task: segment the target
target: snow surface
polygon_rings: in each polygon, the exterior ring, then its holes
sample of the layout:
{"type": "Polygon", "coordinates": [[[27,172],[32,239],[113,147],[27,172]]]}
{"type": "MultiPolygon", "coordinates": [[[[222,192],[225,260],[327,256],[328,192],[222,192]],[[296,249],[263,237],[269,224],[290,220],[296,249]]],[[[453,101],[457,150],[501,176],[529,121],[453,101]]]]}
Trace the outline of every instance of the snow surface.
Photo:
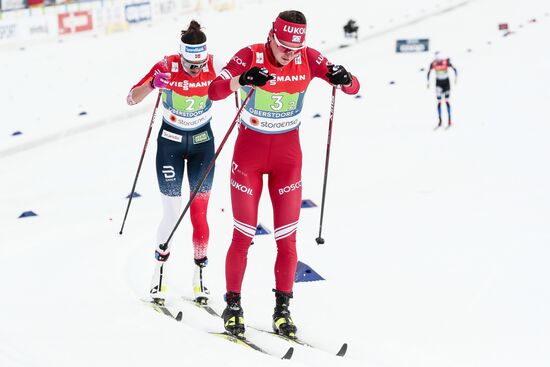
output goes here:
{"type": "MultiPolygon", "coordinates": [[[[550,269],[549,120],[545,109],[550,101],[550,73],[549,64],[550,4],[541,0],[507,1],[487,0],[286,1],[266,1],[224,13],[205,12],[164,23],[100,37],[80,36],[1,49],[0,66],[4,71],[0,93],[0,276],[3,281],[0,320],[0,366],[275,366],[494,367],[550,365],[550,269]],[[362,81],[361,99],[337,93],[329,180],[323,234],[327,244],[316,245],[320,208],[303,209],[298,235],[299,258],[323,276],[327,281],[296,284],[291,309],[303,339],[335,351],[344,340],[350,344],[348,355],[344,359],[298,347],[292,361],[281,361],[224,341],[202,332],[222,329],[222,322],[178,300],[179,295],[191,295],[192,251],[189,219],[185,219],[172,242],[172,255],[166,271],[172,306],[184,310],[184,322],[179,324],[145,307],[137,300],[146,296],[152,270],[156,228],[162,214],[154,169],[155,137],[150,142],[137,191],[143,196],[133,201],[123,236],[118,234],[155,100],[153,95],[136,107],[125,106],[127,90],[162,56],[176,51],[179,30],[195,17],[206,27],[211,52],[225,60],[243,45],[263,41],[275,14],[290,7],[305,11],[309,21],[308,43],[353,72],[362,81]],[[396,38],[429,37],[432,49],[448,54],[459,71],[458,84],[451,86],[455,126],[449,130],[433,130],[436,120],[434,89],[426,90],[425,73],[433,53],[394,54],[396,38]],[[348,48],[337,48],[344,40],[341,27],[351,16],[359,22],[361,40],[348,48]],[[508,22],[515,33],[505,38],[497,29],[498,22],[508,22]],[[39,216],[17,219],[27,209],[39,216]],[[11,136],[18,129],[23,135],[11,136]]],[[[219,157],[209,212],[211,230],[208,275],[214,309],[223,309],[225,255],[230,242],[232,227],[228,181],[234,133],[219,157]]],[[[301,133],[304,155],[303,196],[320,205],[331,88],[323,81],[314,81],[307,94],[301,133]]],[[[273,304],[275,242],[272,236],[258,236],[251,249],[243,290],[243,305],[247,322],[269,329],[273,304]]],[[[215,103],[213,128],[219,143],[234,115],[233,99],[215,103]]],[[[249,336],[282,354],[286,343],[248,330],[249,336]]],[[[261,201],[259,221],[272,230],[272,217],[268,194],[261,201]]]]}

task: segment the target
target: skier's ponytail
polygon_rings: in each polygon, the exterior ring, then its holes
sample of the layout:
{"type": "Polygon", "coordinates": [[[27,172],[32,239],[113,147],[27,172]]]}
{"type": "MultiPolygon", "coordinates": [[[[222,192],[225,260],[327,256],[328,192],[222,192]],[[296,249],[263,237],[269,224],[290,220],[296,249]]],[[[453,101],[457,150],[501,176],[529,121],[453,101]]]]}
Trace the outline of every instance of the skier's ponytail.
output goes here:
{"type": "Polygon", "coordinates": [[[181,31],[181,41],[187,44],[200,44],[206,42],[206,37],[205,33],[201,30],[201,26],[196,20],[192,20],[189,25],[187,29],[181,31]]]}

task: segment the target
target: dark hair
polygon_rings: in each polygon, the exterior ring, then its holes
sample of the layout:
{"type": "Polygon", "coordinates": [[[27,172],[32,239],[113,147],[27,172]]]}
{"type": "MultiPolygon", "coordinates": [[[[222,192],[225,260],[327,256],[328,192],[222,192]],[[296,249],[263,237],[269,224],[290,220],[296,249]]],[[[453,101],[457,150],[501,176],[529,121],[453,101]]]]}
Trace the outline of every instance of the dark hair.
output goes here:
{"type": "Polygon", "coordinates": [[[181,41],[188,44],[200,44],[206,42],[206,35],[201,30],[200,24],[196,20],[192,20],[189,25],[187,29],[181,31],[181,41]]]}
{"type": "Polygon", "coordinates": [[[298,24],[306,24],[306,19],[305,15],[301,12],[296,10],[289,10],[279,13],[278,17],[286,21],[298,24]]]}

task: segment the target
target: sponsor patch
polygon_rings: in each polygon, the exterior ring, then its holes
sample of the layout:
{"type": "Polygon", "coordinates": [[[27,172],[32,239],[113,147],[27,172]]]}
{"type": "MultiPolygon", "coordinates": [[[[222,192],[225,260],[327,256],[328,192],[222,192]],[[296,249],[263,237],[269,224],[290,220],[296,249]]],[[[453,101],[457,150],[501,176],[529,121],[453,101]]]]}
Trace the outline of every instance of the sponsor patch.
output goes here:
{"type": "Polygon", "coordinates": [[[165,130],[163,130],[161,135],[162,137],[172,141],[179,142],[181,143],[182,141],[182,136],[178,134],[173,133],[165,130]]]}
{"type": "Polygon", "coordinates": [[[239,65],[241,65],[245,67],[247,66],[245,62],[243,62],[243,60],[237,56],[234,56],[232,60],[238,64],[239,65]]]}
{"type": "Polygon", "coordinates": [[[263,64],[264,62],[264,56],[263,52],[256,52],[256,62],[259,64],[263,64]]]}
{"type": "Polygon", "coordinates": [[[248,177],[248,174],[237,167],[239,167],[239,165],[233,161],[232,164],[231,170],[232,174],[239,174],[243,176],[248,177]]]}
{"type": "Polygon", "coordinates": [[[175,171],[173,166],[163,166],[162,172],[165,177],[165,181],[174,181],[175,179],[175,171]]]}
{"type": "Polygon", "coordinates": [[[171,72],[177,73],[179,70],[179,64],[176,62],[172,62],[171,72]]]}
{"type": "Polygon", "coordinates": [[[200,44],[202,45],[195,46],[189,45],[185,45],[185,51],[189,53],[198,53],[205,52],[206,50],[206,45],[204,44],[200,44]]]}
{"type": "Polygon", "coordinates": [[[301,180],[297,182],[287,186],[278,189],[279,195],[283,195],[290,192],[298,189],[302,187],[302,182],[301,180]]]}
{"type": "Polygon", "coordinates": [[[209,131],[204,131],[198,134],[194,135],[193,134],[192,140],[193,138],[193,144],[200,144],[210,140],[210,138],[208,132],[209,131]]]}
{"type": "Polygon", "coordinates": [[[253,195],[253,192],[252,188],[250,188],[235,181],[236,180],[231,179],[231,186],[237,190],[251,196],[253,195]]]}
{"type": "Polygon", "coordinates": [[[302,63],[301,55],[299,54],[295,57],[294,61],[296,65],[301,65],[302,63]]]}

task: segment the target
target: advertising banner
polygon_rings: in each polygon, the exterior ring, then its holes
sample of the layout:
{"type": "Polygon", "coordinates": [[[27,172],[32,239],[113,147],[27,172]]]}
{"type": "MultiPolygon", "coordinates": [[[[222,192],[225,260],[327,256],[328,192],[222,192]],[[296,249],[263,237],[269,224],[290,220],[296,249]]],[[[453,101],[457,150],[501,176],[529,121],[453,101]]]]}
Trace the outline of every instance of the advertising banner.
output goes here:
{"type": "Polygon", "coordinates": [[[5,11],[21,9],[26,8],[26,1],[24,0],[0,0],[0,10],[5,11]]]}
{"type": "Polygon", "coordinates": [[[396,53],[424,52],[429,51],[429,39],[402,39],[396,41],[396,53]]]}
{"type": "Polygon", "coordinates": [[[125,18],[127,22],[132,24],[134,23],[138,23],[151,20],[152,16],[151,7],[151,3],[147,1],[148,2],[143,2],[125,5],[125,18]]]}
{"type": "Polygon", "coordinates": [[[90,31],[93,29],[93,25],[92,14],[90,10],[81,10],[79,11],[69,12],[65,12],[58,14],[58,29],[60,35],[90,31]]]}
{"type": "Polygon", "coordinates": [[[3,41],[13,39],[17,36],[18,29],[18,25],[14,22],[3,22],[1,23],[0,24],[0,41],[3,41]]]}

